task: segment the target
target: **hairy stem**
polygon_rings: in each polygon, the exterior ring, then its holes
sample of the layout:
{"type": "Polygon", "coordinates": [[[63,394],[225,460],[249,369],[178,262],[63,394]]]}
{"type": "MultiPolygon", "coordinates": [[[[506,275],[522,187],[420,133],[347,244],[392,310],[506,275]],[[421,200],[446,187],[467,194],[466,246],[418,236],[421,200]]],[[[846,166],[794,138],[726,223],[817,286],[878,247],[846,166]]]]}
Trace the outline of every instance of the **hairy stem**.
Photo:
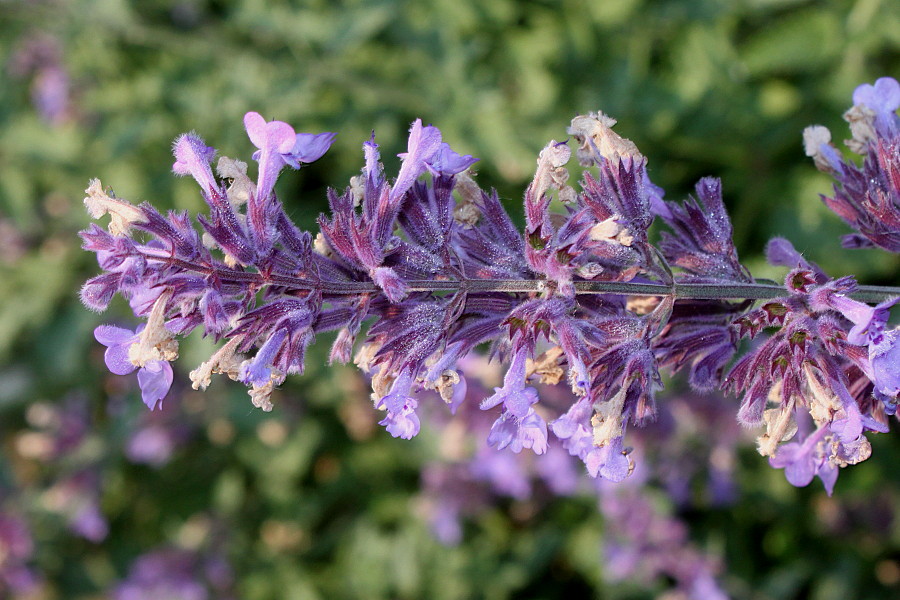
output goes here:
{"type": "MultiPolygon", "coordinates": [[[[682,283],[575,281],[573,285],[577,294],[613,294],[635,296],[673,296],[678,299],[733,300],[765,300],[788,296],[788,292],[782,285],[767,281],[759,281],[751,283],[716,283],[690,284],[682,283]]],[[[351,281],[341,282],[312,280],[278,273],[265,274],[211,265],[201,265],[171,257],[166,251],[142,246],[141,251],[147,259],[166,262],[197,273],[218,278],[223,282],[238,283],[254,283],[260,286],[275,285],[304,290],[317,290],[326,295],[342,295],[380,292],[379,288],[373,283],[364,281],[351,281]]],[[[549,280],[503,279],[464,279],[460,280],[406,280],[407,288],[413,292],[465,291],[474,292],[542,293],[556,284],[549,280]]],[[[876,303],[894,296],[900,296],[900,287],[870,286],[860,286],[849,297],[863,302],[876,303]]]]}

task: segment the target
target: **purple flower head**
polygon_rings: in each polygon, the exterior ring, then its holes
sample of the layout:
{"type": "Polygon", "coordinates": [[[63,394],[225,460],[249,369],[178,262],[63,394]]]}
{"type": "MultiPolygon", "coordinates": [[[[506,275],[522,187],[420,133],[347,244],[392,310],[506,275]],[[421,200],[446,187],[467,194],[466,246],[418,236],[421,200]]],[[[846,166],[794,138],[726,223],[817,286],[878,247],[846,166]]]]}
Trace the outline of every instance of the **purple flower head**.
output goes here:
{"type": "Polygon", "coordinates": [[[259,175],[256,196],[259,201],[263,201],[270,196],[279,173],[286,164],[296,169],[303,163],[313,162],[322,156],[332,143],[336,134],[332,133],[312,134],[296,134],[293,128],[283,121],[267,121],[257,112],[247,112],[244,118],[244,123],[248,136],[253,144],[259,149],[252,157],[259,163],[259,175]]]}
{"type": "Polygon", "coordinates": [[[863,84],[857,87],[853,94],[854,105],[862,105],[875,112],[875,123],[876,129],[881,136],[886,138],[893,137],[898,132],[896,111],[900,106],[900,84],[894,78],[884,77],[876,80],[875,85],[863,84]]]}
{"type": "Polygon", "coordinates": [[[821,472],[823,483],[833,486],[832,477],[836,475],[826,465],[827,461],[824,454],[824,442],[829,431],[829,427],[821,427],[801,442],[792,442],[781,445],[774,456],[769,461],[771,466],[785,469],[785,475],[789,483],[797,487],[804,487],[810,483],[815,476],[821,472]]]}
{"type": "MultiPolygon", "coordinates": [[[[320,216],[321,236],[299,229],[273,193],[280,170],[318,159],[334,141],[334,134],[297,134],[290,125],[250,112],[243,121],[259,164],[256,188],[241,161],[220,159],[215,177],[209,165],[216,152],[191,132],[175,140],[175,172],[197,178],[210,211],[193,222],[185,212],[161,213],[148,204],[133,206],[92,183],[85,203],[93,217],[111,216],[108,232],[96,226],[82,233],[85,249],[96,252],[102,274],[86,283],[81,295],[89,308],[104,309],[117,291],[149,325],[144,329],[97,328],[111,372],[136,372],[145,403],[154,408],[171,385],[178,336],[202,327],[224,345],[190,375],[195,387],[205,389],[215,372],[246,383],[255,406],[270,408],[272,391],[289,374],[303,372],[305,351],[319,333],[337,332],[330,359],[348,362],[360,335],[366,339],[355,360],[373,376],[375,406],[386,413],[380,421],[394,437],[411,438],[420,430],[417,379],[450,406],[450,413],[482,415],[478,433],[493,447],[547,451],[547,414],[562,415],[551,424],[563,450],[580,459],[595,478],[620,481],[634,468],[623,438],[626,428],[653,420],[662,375],[689,368],[691,388],[709,390],[724,386],[745,396],[738,417],[746,424],[763,424],[769,401],[783,409],[765,449],[771,457],[785,439],[792,411],[808,410],[843,464],[864,459],[868,451],[864,434],[894,406],[900,385],[896,372],[898,332],[886,332],[890,301],[872,307],[850,299],[883,292],[857,288],[847,279],[833,281],[781,239],[769,244],[769,260],[791,267],[784,293],[752,278],[738,259],[718,180],[701,179],[693,199],[669,204],[647,175],[646,160],[633,143],[610,131],[614,120],[598,114],[572,121],[578,158],[597,173],[585,175],[579,192],[569,181],[570,145],[551,141],[540,155],[534,179],[524,195],[525,231],[518,229],[495,193],[485,193],[465,171],[476,159],[452,151],[437,128],[414,121],[394,184],[386,178],[374,137],[363,144],[366,165],[343,192],[328,191],[330,213],[320,216]],[[491,415],[460,404],[468,388],[456,365],[481,345],[510,360],[503,382],[480,406],[500,413],[491,415]],[[541,407],[528,379],[573,390],[564,400],[549,393],[541,407]],[[652,244],[648,229],[658,215],[671,229],[660,245],[652,244]],[[722,378],[744,335],[759,338],[722,378]]],[[[880,82],[857,91],[854,136],[869,155],[862,165],[841,162],[819,130],[814,137],[816,159],[840,179],[834,198],[825,201],[872,245],[900,249],[900,165],[896,140],[882,137],[874,115],[897,109],[895,84],[880,82]]],[[[826,485],[833,485],[834,465],[790,446],[776,457],[797,481],[804,479],[811,459],[826,485]]],[[[163,440],[148,437],[146,448],[165,447],[163,440]]]]}
{"type": "Polygon", "coordinates": [[[390,202],[397,202],[413,184],[419,176],[425,172],[437,153],[441,150],[442,138],[439,129],[433,126],[423,126],[421,119],[417,119],[411,126],[407,152],[398,155],[402,160],[402,165],[395,182],[390,193],[390,202]]]}
{"type": "Polygon", "coordinates": [[[894,329],[882,335],[879,342],[870,346],[869,358],[871,366],[876,394],[880,396],[890,415],[896,411],[897,400],[900,395],[900,329],[894,329]]]}
{"type": "Polygon", "coordinates": [[[505,410],[494,423],[488,437],[488,444],[500,450],[508,447],[515,453],[520,453],[524,448],[532,449],[535,454],[543,454],[547,449],[547,425],[543,418],[530,407],[523,417],[518,417],[505,410]]]}
{"type": "Polygon", "coordinates": [[[502,449],[508,446],[515,452],[520,452],[524,448],[531,448],[537,454],[543,454],[547,446],[547,427],[542,417],[536,413],[532,406],[539,401],[535,388],[525,386],[525,365],[528,352],[525,346],[516,352],[505,376],[503,388],[495,388],[495,393],[481,403],[481,410],[487,410],[502,403],[505,409],[492,427],[488,440],[490,445],[502,449]]]}
{"type": "Polygon", "coordinates": [[[206,557],[193,552],[171,548],[164,548],[141,556],[131,564],[127,578],[119,583],[112,592],[111,597],[115,600],[154,600],[164,598],[168,600],[208,600],[212,598],[226,597],[232,579],[229,567],[218,557],[206,557]]]}
{"type": "Polygon", "coordinates": [[[388,394],[381,398],[376,404],[376,408],[386,410],[388,415],[379,424],[385,426],[386,430],[394,437],[405,439],[410,439],[418,434],[420,427],[420,422],[415,410],[418,406],[418,401],[410,395],[414,377],[410,371],[405,370],[400,372],[392,384],[388,394]]]}
{"type": "Polygon", "coordinates": [[[173,146],[173,153],[177,161],[173,165],[173,171],[179,175],[191,175],[201,187],[205,193],[211,196],[219,192],[219,187],[213,175],[210,164],[216,153],[215,148],[207,147],[199,136],[193,132],[179,136],[173,146]]]}
{"type": "Polygon", "coordinates": [[[488,482],[495,493],[521,499],[527,498],[531,492],[531,487],[528,476],[521,461],[513,454],[495,451],[486,446],[482,446],[470,464],[469,469],[474,478],[488,482]]]}
{"type": "Polygon", "coordinates": [[[681,205],[668,202],[669,214],[663,218],[674,233],[664,232],[659,246],[670,265],[679,267],[684,271],[683,280],[699,282],[750,282],[752,278],[746,268],[740,264],[733,241],[733,229],[722,198],[721,180],[713,178],[703,178],[695,185],[696,199],[691,197],[681,205]]]}
{"type": "Polygon", "coordinates": [[[592,477],[598,477],[615,482],[622,482],[633,471],[633,464],[623,446],[623,436],[616,436],[600,448],[594,448],[585,458],[585,463],[592,477]]]}
{"type": "Polygon", "coordinates": [[[461,155],[452,150],[448,143],[443,142],[430,161],[426,165],[429,171],[436,175],[440,174],[447,175],[455,175],[467,169],[480,159],[467,155],[461,155]]]}
{"type": "MultiPolygon", "coordinates": [[[[107,325],[98,326],[95,330],[95,339],[107,347],[105,354],[105,361],[108,369],[113,373],[119,375],[127,375],[139,367],[128,358],[131,347],[139,341],[140,335],[144,328],[143,323],[134,331],[118,327],[107,325]]],[[[162,360],[152,360],[146,362],[138,372],[138,380],[142,395],[143,402],[152,410],[161,405],[162,400],[170,389],[173,379],[173,371],[168,361],[162,360]]]]}

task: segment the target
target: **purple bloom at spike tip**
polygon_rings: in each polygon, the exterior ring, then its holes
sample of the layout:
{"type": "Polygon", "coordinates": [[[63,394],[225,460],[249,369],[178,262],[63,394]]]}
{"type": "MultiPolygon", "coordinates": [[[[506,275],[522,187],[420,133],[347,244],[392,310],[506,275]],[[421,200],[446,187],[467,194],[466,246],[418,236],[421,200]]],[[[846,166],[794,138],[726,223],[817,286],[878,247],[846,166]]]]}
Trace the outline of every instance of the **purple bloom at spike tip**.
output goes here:
{"type": "MultiPolygon", "coordinates": [[[[133,344],[137,343],[141,332],[144,328],[143,323],[134,331],[118,327],[107,325],[98,326],[95,330],[95,339],[107,347],[105,354],[105,361],[108,369],[113,373],[119,375],[126,375],[139,368],[129,360],[129,350],[133,344]]],[[[152,410],[159,406],[169,390],[173,381],[173,369],[167,360],[147,361],[138,371],[138,380],[143,402],[152,410]]]]}
{"type": "Polygon", "coordinates": [[[191,175],[201,187],[205,193],[210,194],[218,193],[218,185],[213,175],[210,165],[216,153],[215,149],[207,146],[199,136],[193,133],[188,133],[177,138],[172,149],[176,159],[172,169],[177,175],[191,175]]]}
{"type": "Polygon", "coordinates": [[[442,140],[441,133],[437,127],[431,126],[423,126],[421,119],[417,119],[411,126],[407,152],[398,155],[402,160],[402,165],[390,194],[391,202],[396,202],[428,168],[429,164],[441,149],[442,140]]]}
{"type": "Polygon", "coordinates": [[[898,120],[896,112],[900,105],[900,82],[887,76],[877,79],[874,85],[868,84],[863,84],[857,87],[853,94],[854,105],[863,105],[875,112],[875,126],[879,134],[884,137],[892,137],[898,133],[898,120]]]}
{"type": "Polygon", "coordinates": [[[258,112],[247,112],[244,118],[244,126],[251,141],[259,150],[252,156],[259,164],[259,175],[256,194],[258,199],[267,199],[271,193],[279,173],[286,164],[296,169],[300,169],[300,163],[307,163],[315,161],[325,153],[331,145],[336,134],[332,133],[312,134],[297,134],[289,124],[281,121],[266,121],[258,112]]]}

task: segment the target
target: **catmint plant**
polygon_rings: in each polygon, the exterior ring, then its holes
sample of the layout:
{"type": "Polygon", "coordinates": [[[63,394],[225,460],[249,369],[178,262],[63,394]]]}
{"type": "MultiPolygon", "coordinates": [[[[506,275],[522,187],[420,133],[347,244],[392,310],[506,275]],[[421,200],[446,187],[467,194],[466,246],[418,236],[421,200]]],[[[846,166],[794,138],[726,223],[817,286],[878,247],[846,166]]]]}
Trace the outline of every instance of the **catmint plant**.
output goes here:
{"type": "MultiPolygon", "coordinates": [[[[737,419],[748,427],[764,427],[758,450],[795,485],[805,485],[818,475],[830,494],[840,468],[866,459],[872,451],[866,433],[887,431],[900,391],[900,330],[888,327],[889,311],[900,289],[861,286],[851,277],[831,277],[780,238],[767,245],[768,261],[789,269],[783,284],[756,280],[739,261],[719,179],[703,178],[684,202],[668,200],[648,176],[647,160],[633,143],[612,130],[616,120],[600,112],[574,118],[564,142],[551,141],[539,154],[535,177],[524,192],[525,230],[518,230],[494,191],[481,190],[470,172],[477,159],[453,151],[437,128],[415,120],[396,177],[386,174],[374,136],[363,143],[364,167],[345,189],[328,191],[329,213],[320,216],[317,235],[297,228],[274,193],[279,172],[318,160],[331,145],[334,133],[309,134],[251,112],[243,120],[257,162],[255,182],[245,162],[220,156],[194,132],[175,140],[173,172],[194,177],[210,210],[193,220],[186,212],[161,213],[147,203],[133,205],[92,180],[84,202],[93,217],[111,216],[106,230],[95,224],[81,233],[85,249],[95,252],[103,273],[89,280],[80,291],[85,306],[102,312],[118,293],[146,323],[132,330],[106,325],[96,329],[111,372],[136,372],[144,401],[152,410],[165,400],[178,350],[177,338],[198,328],[221,344],[216,352],[189,374],[194,389],[207,389],[216,373],[247,385],[253,406],[272,411],[271,393],[288,375],[303,373],[306,350],[320,333],[336,332],[330,362],[354,362],[371,377],[373,405],[390,435],[407,439],[419,434],[421,390],[434,390],[452,412],[464,401],[466,384],[460,361],[480,347],[506,366],[502,384],[479,402],[492,418],[486,442],[497,450],[541,454],[558,447],[581,460],[591,476],[621,482],[635,469],[627,432],[657,417],[657,397],[666,376],[684,371],[693,390],[727,389],[742,398],[737,419]],[[533,384],[538,381],[564,386],[571,394],[567,406],[545,405],[533,384]],[[566,167],[573,154],[587,169],[578,187],[572,187],[566,167]],[[649,232],[654,220],[665,227],[658,241],[649,232]]],[[[844,238],[844,247],[877,246],[891,252],[900,252],[900,84],[886,78],[858,87],[846,117],[853,136],[846,147],[864,157],[860,165],[842,157],[822,126],[806,130],[806,153],[836,180],[834,194],[823,201],[857,231],[844,238]]]]}

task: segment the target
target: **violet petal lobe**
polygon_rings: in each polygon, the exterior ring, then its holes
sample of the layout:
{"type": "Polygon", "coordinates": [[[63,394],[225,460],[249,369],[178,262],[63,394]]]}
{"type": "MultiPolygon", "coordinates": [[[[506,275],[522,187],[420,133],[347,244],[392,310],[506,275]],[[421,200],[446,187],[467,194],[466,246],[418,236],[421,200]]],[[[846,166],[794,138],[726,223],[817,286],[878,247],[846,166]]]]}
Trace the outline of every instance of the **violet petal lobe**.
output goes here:
{"type": "Polygon", "coordinates": [[[173,379],[173,373],[171,365],[165,361],[150,361],[138,371],[138,380],[144,403],[152,410],[161,405],[161,401],[167,394],[171,386],[173,379]]]}
{"type": "Polygon", "coordinates": [[[869,356],[874,378],[875,387],[877,391],[891,398],[897,398],[900,393],[900,330],[894,329],[884,334],[880,343],[870,346],[869,356]]]}
{"type": "Polygon", "coordinates": [[[331,146],[337,134],[332,132],[326,132],[318,134],[300,133],[296,134],[296,140],[294,145],[290,151],[285,157],[285,162],[292,167],[296,169],[300,168],[301,163],[310,163],[314,162],[323,156],[331,146]]]}
{"type": "Polygon", "coordinates": [[[137,368],[129,359],[129,348],[137,339],[137,333],[126,329],[102,324],[95,329],[95,338],[107,347],[104,357],[107,368],[116,375],[126,375],[132,372],[137,368]]]}

